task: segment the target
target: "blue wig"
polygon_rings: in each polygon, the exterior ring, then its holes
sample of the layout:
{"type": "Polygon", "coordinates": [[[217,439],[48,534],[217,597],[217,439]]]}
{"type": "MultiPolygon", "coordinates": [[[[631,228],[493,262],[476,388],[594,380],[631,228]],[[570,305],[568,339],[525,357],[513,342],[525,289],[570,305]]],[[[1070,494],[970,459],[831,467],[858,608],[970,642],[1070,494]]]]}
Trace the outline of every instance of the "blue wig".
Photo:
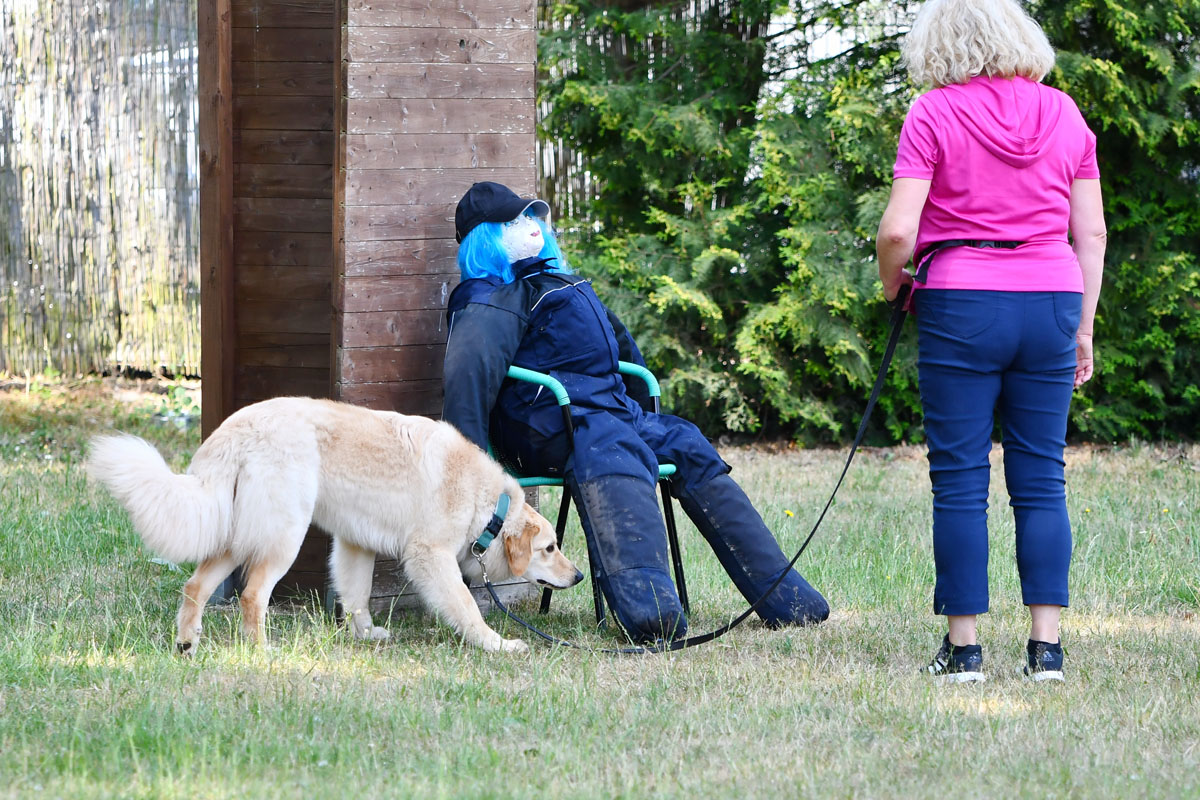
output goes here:
{"type": "MultiPolygon", "coordinates": [[[[511,283],[515,278],[511,264],[501,244],[503,223],[483,222],[470,231],[460,244],[457,255],[462,280],[477,278],[498,278],[505,283],[511,283]]],[[[536,221],[543,234],[543,247],[537,257],[544,259],[554,259],[551,271],[564,272],[570,271],[558,245],[555,235],[545,219],[532,214],[526,214],[536,221]]]]}

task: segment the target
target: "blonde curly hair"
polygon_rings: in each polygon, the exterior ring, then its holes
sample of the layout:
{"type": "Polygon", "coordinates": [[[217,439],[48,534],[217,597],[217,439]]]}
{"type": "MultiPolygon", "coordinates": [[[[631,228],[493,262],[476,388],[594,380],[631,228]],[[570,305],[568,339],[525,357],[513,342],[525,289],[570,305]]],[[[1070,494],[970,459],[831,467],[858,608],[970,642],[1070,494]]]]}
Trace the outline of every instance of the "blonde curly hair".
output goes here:
{"type": "Polygon", "coordinates": [[[1040,26],[1023,9],[1016,0],[929,0],[920,10],[900,50],[914,85],[940,87],[968,82],[974,76],[983,75],[1011,78],[1017,74],[1039,82],[1055,64],[1054,52],[1040,26]]]}

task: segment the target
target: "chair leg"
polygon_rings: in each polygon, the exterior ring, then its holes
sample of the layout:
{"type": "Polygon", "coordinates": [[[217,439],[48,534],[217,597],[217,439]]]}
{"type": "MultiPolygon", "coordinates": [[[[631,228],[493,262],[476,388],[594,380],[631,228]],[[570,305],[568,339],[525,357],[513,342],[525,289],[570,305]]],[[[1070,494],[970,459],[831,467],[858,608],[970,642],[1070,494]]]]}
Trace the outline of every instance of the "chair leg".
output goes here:
{"type": "MultiPolygon", "coordinates": [[[[599,581],[596,580],[596,570],[594,566],[590,567],[596,623],[597,630],[603,628],[606,622],[606,618],[605,603],[599,581]]],[[[590,566],[599,562],[593,551],[590,541],[587,541],[587,547],[590,566]]]]}
{"type": "Polygon", "coordinates": [[[690,605],[686,585],[672,502],[670,496],[667,481],[660,481],[663,502],[664,514],[677,592],[685,615],[691,616],[690,605]]]}
{"type": "MultiPolygon", "coordinates": [[[[570,503],[570,492],[564,485],[556,525],[557,546],[561,551],[565,533],[565,529],[570,503]]],[[[539,611],[543,614],[548,613],[553,590],[545,587],[541,598],[539,611]]]]}

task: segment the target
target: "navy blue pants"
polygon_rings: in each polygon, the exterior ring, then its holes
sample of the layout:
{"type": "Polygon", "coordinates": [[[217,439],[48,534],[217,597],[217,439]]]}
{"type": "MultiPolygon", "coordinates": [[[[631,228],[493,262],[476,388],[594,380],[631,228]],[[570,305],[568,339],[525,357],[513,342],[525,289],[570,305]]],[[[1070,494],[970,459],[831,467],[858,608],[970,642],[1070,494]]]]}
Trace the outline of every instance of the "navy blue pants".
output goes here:
{"type": "Polygon", "coordinates": [[[989,609],[987,507],[990,472],[988,459],[996,412],[1000,417],[1004,450],[1004,473],[1016,526],[1016,553],[1024,604],[1068,605],[1068,573],[1072,542],[1066,507],[1063,450],[1076,361],[1075,338],[1081,311],[1082,294],[1067,292],[1018,292],[922,289],[916,295],[919,342],[919,379],[933,495],[933,536],[936,571],[934,613],[944,615],[973,615],[989,609]]]}
{"type": "Polygon", "coordinates": [[[503,459],[509,460],[521,473],[560,476],[565,471],[574,473],[574,479],[580,483],[604,476],[618,475],[644,479],[652,485],[657,483],[658,463],[672,463],[678,468],[671,487],[676,491],[704,485],[730,469],[700,430],[691,422],[673,415],[648,413],[630,404],[629,408],[614,410],[581,407],[573,413],[574,453],[569,458],[567,440],[559,424],[550,435],[519,421],[507,419],[495,426],[493,436],[503,459]]]}

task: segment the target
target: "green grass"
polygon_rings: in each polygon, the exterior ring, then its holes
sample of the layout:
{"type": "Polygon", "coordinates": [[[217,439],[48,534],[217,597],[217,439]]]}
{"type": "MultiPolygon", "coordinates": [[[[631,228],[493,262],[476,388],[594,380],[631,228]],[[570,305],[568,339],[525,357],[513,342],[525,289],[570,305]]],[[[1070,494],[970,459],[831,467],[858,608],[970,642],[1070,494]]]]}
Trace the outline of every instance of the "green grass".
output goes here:
{"type": "MultiPolygon", "coordinates": [[[[1012,524],[999,468],[993,485],[992,610],[980,623],[990,681],[981,685],[935,688],[917,674],[941,639],[941,621],[931,615],[930,503],[923,452],[913,447],[863,453],[800,567],[830,599],[834,616],[819,629],[772,632],[750,622],[715,643],[668,656],[619,657],[534,646],[526,656],[487,654],[465,647],[430,618],[410,614],[392,619],[390,643],[358,645],[314,607],[281,607],[270,617],[272,648],[259,651],[240,640],[233,610],[211,610],[200,654],[188,662],[172,655],[173,618],[185,574],[150,560],[118,506],[87,482],[79,466],[87,436],[112,425],[150,438],[182,469],[197,443],[196,432],[156,421],[162,398],[116,401],[109,386],[94,382],[63,389],[42,386],[0,394],[0,797],[342,797],[1039,797],[1200,797],[1200,447],[1132,446],[1068,452],[1068,481],[1076,541],[1072,578],[1073,606],[1063,617],[1069,682],[1062,686],[1027,685],[1016,677],[1027,629],[1013,562],[1012,524]]],[[[839,470],[845,452],[757,448],[724,452],[789,553],[803,540],[839,470]]],[[[682,530],[697,633],[741,611],[740,600],[693,528],[682,530]]],[[[597,647],[616,640],[593,630],[587,583],[557,596],[546,629],[597,647]]],[[[577,527],[566,543],[569,556],[585,560],[577,527]]],[[[523,634],[495,615],[490,622],[510,635],[523,634]]]]}

